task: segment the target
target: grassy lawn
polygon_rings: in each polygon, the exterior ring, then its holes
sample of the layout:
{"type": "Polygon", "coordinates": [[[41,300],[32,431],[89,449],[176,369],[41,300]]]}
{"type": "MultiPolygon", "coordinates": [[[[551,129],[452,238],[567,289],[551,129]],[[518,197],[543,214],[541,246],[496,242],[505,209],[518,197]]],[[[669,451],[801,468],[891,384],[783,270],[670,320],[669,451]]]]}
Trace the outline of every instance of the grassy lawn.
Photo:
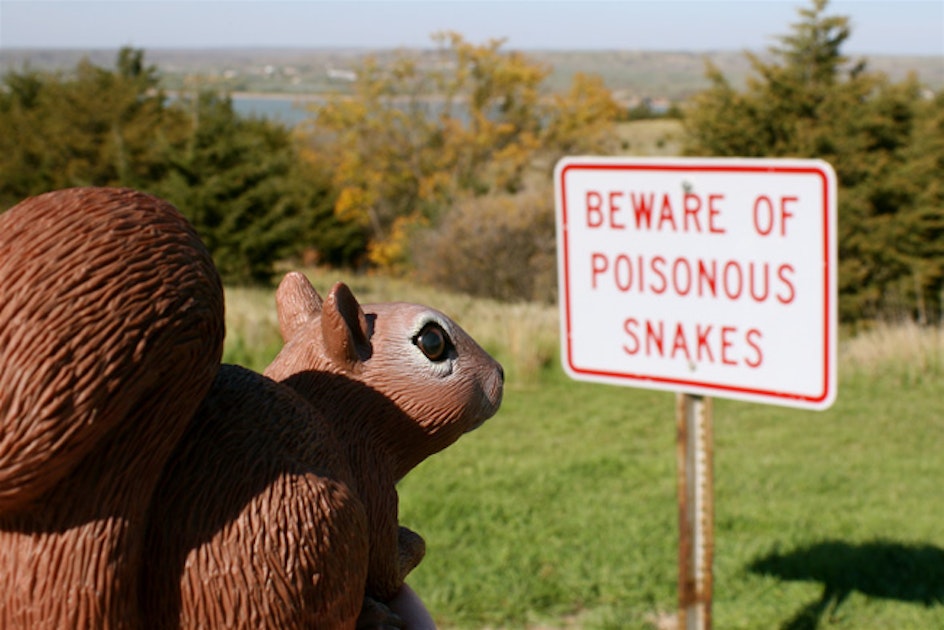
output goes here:
{"type": "MultiPolygon", "coordinates": [[[[500,305],[357,277],[350,283],[363,302],[398,298],[433,304],[450,314],[505,363],[509,376],[503,408],[495,418],[444,452],[423,463],[401,483],[401,522],[421,533],[428,542],[428,556],[409,578],[443,628],[648,628],[665,627],[676,609],[677,539],[674,394],[569,381],[557,366],[555,309],[533,305],[500,305]]],[[[766,628],[909,629],[944,628],[944,493],[940,488],[944,473],[944,336],[940,329],[881,328],[842,343],[838,402],[827,412],[814,412],[714,399],[716,538],[713,614],[716,628],[766,628]]],[[[229,329],[226,358],[262,368],[279,346],[270,292],[228,291],[229,329]]],[[[332,279],[315,273],[316,288],[327,289],[332,279]]]]}
{"type": "MultiPolygon", "coordinates": [[[[429,555],[410,580],[445,627],[566,627],[569,619],[577,627],[648,628],[661,614],[674,610],[676,599],[676,518],[673,395],[572,382],[554,372],[539,387],[509,388],[502,412],[478,431],[421,466],[401,484],[401,521],[426,535],[429,555]]],[[[859,374],[844,380],[837,404],[827,412],[798,411],[754,404],[715,400],[716,497],[715,624],[717,628],[944,628],[944,531],[940,523],[944,502],[939,482],[944,476],[944,420],[940,411],[944,378],[880,379],[859,374]]]]}

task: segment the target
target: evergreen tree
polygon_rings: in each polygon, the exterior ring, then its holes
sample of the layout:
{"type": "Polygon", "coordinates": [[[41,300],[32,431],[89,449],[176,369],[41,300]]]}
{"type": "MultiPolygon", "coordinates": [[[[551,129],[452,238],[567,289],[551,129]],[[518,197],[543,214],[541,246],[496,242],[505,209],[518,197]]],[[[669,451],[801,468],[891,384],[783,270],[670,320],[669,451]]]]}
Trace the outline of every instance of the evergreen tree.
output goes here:
{"type": "Polygon", "coordinates": [[[799,10],[801,20],[771,50],[772,62],[748,54],[754,72],[744,91],[735,91],[716,67],[707,69],[711,86],[695,98],[685,120],[688,137],[686,152],[693,155],[820,157],[832,163],[839,179],[839,282],[841,319],[848,321],[897,313],[904,307],[912,315],[918,308],[939,307],[941,264],[925,263],[924,256],[940,249],[939,205],[934,209],[933,195],[921,191],[935,160],[940,159],[940,147],[924,137],[935,107],[922,101],[920,84],[914,78],[892,85],[884,75],[867,71],[865,62],[851,63],[840,51],[851,33],[848,17],[824,15],[828,0],[814,0],[811,7],[799,10]]]}
{"type": "Polygon", "coordinates": [[[886,191],[886,204],[895,204],[899,209],[895,216],[895,230],[889,234],[889,249],[895,252],[897,265],[900,270],[898,293],[905,296],[906,304],[914,310],[920,323],[944,322],[944,243],[944,142],[944,92],[940,92],[933,98],[921,101],[915,122],[912,141],[903,153],[902,159],[893,167],[886,191]]]}
{"type": "Polygon", "coordinates": [[[308,246],[309,237],[337,258],[357,255],[350,250],[365,247],[357,234],[339,228],[333,216],[330,182],[300,162],[298,148],[290,132],[282,125],[258,119],[242,119],[234,112],[231,100],[208,92],[191,99],[169,99],[160,91],[157,69],[145,63],[143,51],[127,48],[120,50],[113,70],[97,67],[83,59],[69,75],[40,73],[27,70],[4,75],[0,101],[0,210],[28,196],[71,186],[130,186],[166,197],[189,217],[208,246],[226,282],[256,282],[268,280],[276,260],[308,246]]]}
{"type": "Polygon", "coordinates": [[[26,70],[19,73],[10,73],[4,76],[0,94],[0,174],[0,211],[36,192],[50,189],[54,174],[49,167],[48,142],[38,131],[42,128],[43,113],[40,104],[46,100],[45,89],[47,85],[46,77],[38,72],[26,70]]]}
{"type": "Polygon", "coordinates": [[[156,69],[143,65],[143,52],[125,48],[120,51],[116,70],[109,70],[95,66],[86,60],[81,61],[70,76],[43,74],[27,70],[5,74],[0,95],[0,161],[4,177],[0,184],[0,199],[5,207],[27,196],[53,189],[85,185],[120,185],[143,187],[162,176],[168,153],[182,138],[175,113],[164,106],[165,97],[159,89],[156,69]]]}
{"type": "Polygon", "coordinates": [[[296,154],[290,133],[284,126],[261,119],[239,117],[233,109],[231,99],[211,92],[201,92],[193,98],[182,99],[177,106],[189,113],[191,127],[186,145],[173,155],[167,176],[155,185],[155,191],[176,205],[191,221],[207,245],[224,280],[230,282],[265,282],[272,276],[274,262],[296,249],[299,234],[304,228],[304,191],[298,179],[293,179],[296,154]]]}

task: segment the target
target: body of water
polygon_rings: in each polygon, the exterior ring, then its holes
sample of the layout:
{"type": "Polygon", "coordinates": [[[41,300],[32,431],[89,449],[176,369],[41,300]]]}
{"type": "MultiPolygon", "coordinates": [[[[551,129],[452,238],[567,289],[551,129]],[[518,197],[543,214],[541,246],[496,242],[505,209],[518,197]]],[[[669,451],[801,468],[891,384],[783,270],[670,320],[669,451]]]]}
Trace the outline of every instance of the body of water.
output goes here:
{"type": "Polygon", "coordinates": [[[280,122],[289,126],[295,126],[312,115],[311,108],[323,102],[321,98],[308,96],[303,97],[288,95],[283,96],[269,95],[232,95],[233,110],[240,115],[246,117],[252,116],[280,122]]]}
{"type": "MultiPolygon", "coordinates": [[[[245,117],[254,116],[280,122],[289,126],[294,126],[313,116],[313,110],[326,101],[323,97],[316,95],[239,94],[238,94],[232,94],[233,109],[240,115],[245,117]]],[[[395,101],[395,107],[414,107],[431,118],[437,117],[443,113],[445,105],[443,100],[433,97],[414,104],[407,100],[395,101]]],[[[465,122],[469,120],[464,106],[452,104],[452,115],[465,122]]]]}

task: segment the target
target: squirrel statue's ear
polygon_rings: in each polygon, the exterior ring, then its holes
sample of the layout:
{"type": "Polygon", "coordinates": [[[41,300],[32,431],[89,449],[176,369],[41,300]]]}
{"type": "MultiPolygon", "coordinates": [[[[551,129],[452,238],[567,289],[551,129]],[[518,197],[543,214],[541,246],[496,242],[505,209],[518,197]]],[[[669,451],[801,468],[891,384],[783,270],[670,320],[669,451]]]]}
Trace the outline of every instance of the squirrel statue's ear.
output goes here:
{"type": "Polygon", "coordinates": [[[288,342],[313,318],[322,312],[322,299],[306,277],[298,272],[290,272],[281,280],[276,293],[276,301],[280,332],[284,342],[288,342]]]}
{"type": "Polygon", "coordinates": [[[321,320],[323,340],[326,355],[337,364],[354,370],[358,363],[370,357],[371,353],[367,320],[362,308],[346,284],[339,282],[334,285],[323,303],[321,320]]]}

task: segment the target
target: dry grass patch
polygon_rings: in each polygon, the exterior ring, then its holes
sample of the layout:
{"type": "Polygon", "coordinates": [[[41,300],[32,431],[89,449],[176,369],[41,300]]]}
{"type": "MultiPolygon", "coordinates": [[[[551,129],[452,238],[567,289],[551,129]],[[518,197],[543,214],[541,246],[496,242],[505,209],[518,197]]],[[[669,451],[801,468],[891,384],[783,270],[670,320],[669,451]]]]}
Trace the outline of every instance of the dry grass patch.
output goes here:
{"type": "MultiPolygon", "coordinates": [[[[405,281],[347,272],[341,273],[320,269],[310,269],[305,271],[320,294],[325,295],[336,281],[345,280],[362,303],[404,301],[430,305],[444,312],[462,326],[489,352],[501,361],[507,370],[509,386],[533,386],[539,382],[541,374],[558,361],[559,345],[558,312],[556,306],[531,302],[504,303],[426,287],[405,281]]],[[[904,322],[878,324],[854,336],[841,340],[839,350],[840,377],[854,376],[916,378],[928,375],[944,376],[944,329],[904,322]]],[[[262,371],[281,348],[273,288],[227,287],[226,292],[226,315],[227,333],[223,360],[262,371]]]]}
{"type": "MultiPolygon", "coordinates": [[[[556,361],[558,350],[558,320],[556,307],[532,302],[506,303],[476,298],[426,287],[399,280],[319,269],[309,269],[304,271],[323,297],[337,280],[346,282],[362,304],[397,301],[425,304],[440,310],[460,324],[478,343],[501,362],[505,368],[509,387],[536,385],[542,371],[556,361]]],[[[226,292],[226,314],[227,332],[224,354],[225,362],[240,364],[261,371],[279,351],[281,343],[275,306],[275,289],[227,287],[226,292]]]]}
{"type": "Polygon", "coordinates": [[[620,153],[625,155],[640,156],[676,156],[681,154],[684,129],[681,121],[675,119],[661,118],[656,119],[625,122],[618,125],[617,132],[621,145],[620,153]]]}
{"type": "Polygon", "coordinates": [[[842,374],[863,374],[871,376],[881,376],[893,373],[906,377],[919,377],[923,375],[941,375],[944,371],[944,327],[920,326],[912,322],[891,323],[881,323],[862,333],[841,342],[839,366],[842,374]]]}

